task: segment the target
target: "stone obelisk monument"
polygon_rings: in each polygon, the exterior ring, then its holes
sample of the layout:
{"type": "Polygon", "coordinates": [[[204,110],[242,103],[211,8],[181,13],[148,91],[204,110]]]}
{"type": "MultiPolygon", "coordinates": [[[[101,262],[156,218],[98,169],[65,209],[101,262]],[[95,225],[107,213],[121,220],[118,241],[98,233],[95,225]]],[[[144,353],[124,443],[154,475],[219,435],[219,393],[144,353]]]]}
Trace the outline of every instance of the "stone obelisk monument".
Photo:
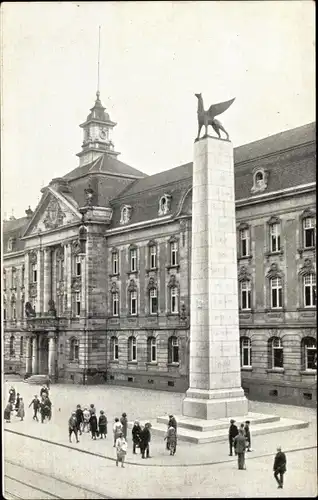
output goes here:
{"type": "Polygon", "coordinates": [[[183,416],[205,419],[215,419],[248,414],[248,403],[241,385],[239,334],[235,205],[233,147],[224,128],[215,116],[221,113],[231,105],[233,100],[211,106],[208,111],[204,111],[201,94],[196,94],[199,101],[198,111],[199,131],[194,147],[192,218],[191,296],[190,349],[190,385],[183,403],[183,416]],[[212,126],[220,138],[207,136],[208,125],[212,126]],[[199,140],[200,131],[204,124],[207,134],[199,140]],[[220,129],[227,135],[227,139],[221,139],[220,129]]]}

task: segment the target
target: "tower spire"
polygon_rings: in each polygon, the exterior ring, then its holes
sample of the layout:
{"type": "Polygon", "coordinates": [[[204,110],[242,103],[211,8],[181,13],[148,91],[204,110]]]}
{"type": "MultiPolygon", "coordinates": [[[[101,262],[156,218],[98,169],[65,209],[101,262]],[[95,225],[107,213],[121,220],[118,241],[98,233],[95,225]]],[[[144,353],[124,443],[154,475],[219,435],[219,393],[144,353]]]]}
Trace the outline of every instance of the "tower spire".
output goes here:
{"type": "Polygon", "coordinates": [[[101,26],[99,26],[99,30],[98,45],[98,56],[97,73],[97,90],[96,94],[98,100],[100,96],[100,40],[101,26]]]}

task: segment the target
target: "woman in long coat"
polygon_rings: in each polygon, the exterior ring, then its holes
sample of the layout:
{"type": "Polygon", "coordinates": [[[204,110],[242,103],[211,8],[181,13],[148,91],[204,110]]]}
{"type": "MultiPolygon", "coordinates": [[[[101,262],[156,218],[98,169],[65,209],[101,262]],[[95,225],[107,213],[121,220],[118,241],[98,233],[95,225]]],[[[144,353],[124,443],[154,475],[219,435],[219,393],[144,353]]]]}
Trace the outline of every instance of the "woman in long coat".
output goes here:
{"type": "Polygon", "coordinates": [[[17,412],[17,416],[21,419],[22,422],[23,420],[25,415],[24,404],[23,398],[22,397],[20,398],[19,407],[17,412]]]}
{"type": "Polygon", "coordinates": [[[126,413],[123,413],[121,418],[120,421],[122,425],[122,430],[124,438],[127,439],[127,435],[128,421],[126,413]]]}
{"type": "Polygon", "coordinates": [[[12,407],[11,403],[8,403],[6,407],[5,406],[4,414],[4,418],[7,423],[10,423],[11,421],[11,415],[12,407]]]}
{"type": "Polygon", "coordinates": [[[168,429],[165,439],[167,439],[167,448],[170,452],[170,455],[174,455],[176,451],[176,445],[177,441],[176,434],[176,429],[171,425],[168,429]]]}
{"type": "Polygon", "coordinates": [[[96,440],[97,428],[98,427],[97,422],[97,418],[95,414],[96,413],[92,413],[89,421],[92,438],[96,440]]]}
{"type": "Polygon", "coordinates": [[[12,385],[9,391],[9,403],[15,404],[13,403],[15,403],[16,396],[16,392],[13,386],[12,385]]]}

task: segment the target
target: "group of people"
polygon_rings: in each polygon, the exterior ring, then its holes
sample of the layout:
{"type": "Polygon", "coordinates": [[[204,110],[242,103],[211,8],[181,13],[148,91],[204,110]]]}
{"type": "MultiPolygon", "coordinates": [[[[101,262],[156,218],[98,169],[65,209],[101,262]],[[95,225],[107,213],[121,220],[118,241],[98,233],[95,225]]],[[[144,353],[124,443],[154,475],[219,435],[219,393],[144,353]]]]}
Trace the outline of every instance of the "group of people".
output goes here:
{"type": "Polygon", "coordinates": [[[39,421],[38,417],[38,413],[40,413],[41,419],[41,423],[45,423],[44,422],[46,418],[49,422],[51,420],[52,412],[52,404],[49,395],[49,388],[47,385],[43,385],[40,391],[40,398],[35,394],[33,399],[29,405],[29,409],[32,405],[34,414],[33,415],[33,420],[39,421]]]}
{"type": "Polygon", "coordinates": [[[94,404],[91,404],[89,408],[86,405],[83,410],[80,404],[78,404],[75,411],[73,411],[70,417],[68,422],[69,434],[69,441],[72,442],[72,435],[74,434],[77,444],[79,441],[78,436],[85,432],[91,433],[92,439],[96,440],[97,436],[101,439],[106,438],[107,434],[107,418],[104,412],[104,410],[100,410],[100,414],[97,420],[97,412],[94,404]]]}
{"type": "Polygon", "coordinates": [[[9,392],[8,404],[7,402],[7,404],[4,411],[4,419],[6,423],[10,423],[11,421],[11,416],[14,411],[16,412],[16,415],[22,422],[25,416],[24,401],[23,399],[18,392],[17,394],[15,389],[12,385],[9,391],[9,392]]]}

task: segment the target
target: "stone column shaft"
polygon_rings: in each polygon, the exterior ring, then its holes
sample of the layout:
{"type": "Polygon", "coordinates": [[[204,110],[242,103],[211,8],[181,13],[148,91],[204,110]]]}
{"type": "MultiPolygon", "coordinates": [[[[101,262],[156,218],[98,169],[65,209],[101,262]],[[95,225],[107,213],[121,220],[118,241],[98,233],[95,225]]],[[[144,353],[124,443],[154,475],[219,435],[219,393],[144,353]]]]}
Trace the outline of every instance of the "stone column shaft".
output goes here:
{"type": "Polygon", "coordinates": [[[54,337],[50,336],[48,340],[49,343],[48,348],[49,346],[48,355],[48,372],[50,377],[54,377],[55,375],[55,370],[56,350],[56,341],[54,337]]]}
{"type": "Polygon", "coordinates": [[[32,339],[32,374],[38,374],[38,339],[35,335],[32,339]]]}
{"type": "Polygon", "coordinates": [[[37,287],[36,308],[36,313],[42,313],[43,311],[43,297],[42,293],[43,279],[43,252],[42,250],[38,250],[37,255],[37,287]]]}
{"type": "Polygon", "coordinates": [[[52,259],[51,254],[52,252],[50,247],[44,249],[44,266],[43,264],[44,269],[43,274],[44,274],[43,279],[43,311],[48,313],[49,307],[48,303],[50,299],[51,301],[51,285],[52,259]]]}
{"type": "Polygon", "coordinates": [[[72,291],[71,287],[72,283],[72,261],[71,248],[71,244],[66,244],[68,245],[65,245],[65,279],[65,290],[67,297],[67,308],[65,308],[65,313],[71,313],[72,303],[72,291]]]}
{"type": "Polygon", "coordinates": [[[26,349],[25,353],[26,369],[26,373],[31,373],[32,367],[32,352],[31,339],[30,337],[26,337],[26,349]]]}
{"type": "Polygon", "coordinates": [[[24,283],[25,289],[25,302],[26,302],[30,301],[29,294],[29,284],[30,280],[29,276],[30,272],[30,265],[29,254],[27,251],[24,257],[25,269],[24,283]]]}

